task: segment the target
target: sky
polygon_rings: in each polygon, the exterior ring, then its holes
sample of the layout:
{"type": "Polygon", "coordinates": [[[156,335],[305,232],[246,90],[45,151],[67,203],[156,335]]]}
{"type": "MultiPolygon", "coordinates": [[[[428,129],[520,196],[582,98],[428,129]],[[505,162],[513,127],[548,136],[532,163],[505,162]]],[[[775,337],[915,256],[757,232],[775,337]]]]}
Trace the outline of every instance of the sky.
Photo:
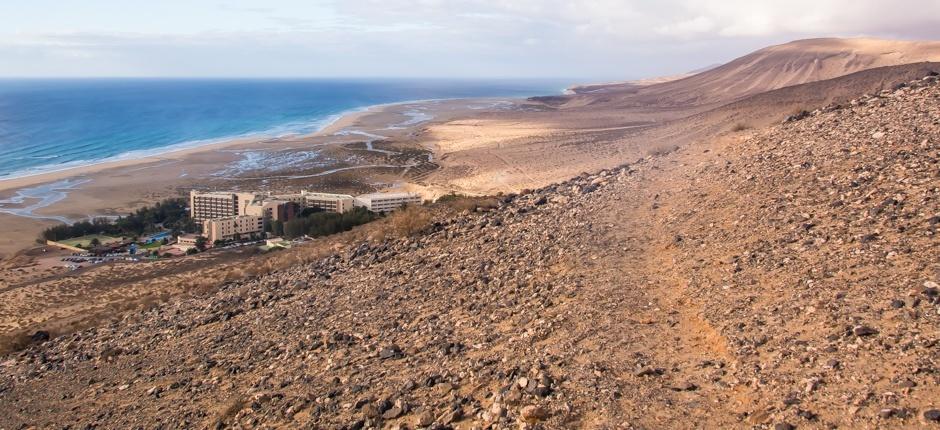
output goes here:
{"type": "Polygon", "coordinates": [[[940,0],[388,0],[32,0],[23,2],[5,1],[0,6],[0,77],[377,77],[630,79],[676,74],[722,63],[768,45],[812,37],[875,37],[922,40],[940,40],[940,0]]]}

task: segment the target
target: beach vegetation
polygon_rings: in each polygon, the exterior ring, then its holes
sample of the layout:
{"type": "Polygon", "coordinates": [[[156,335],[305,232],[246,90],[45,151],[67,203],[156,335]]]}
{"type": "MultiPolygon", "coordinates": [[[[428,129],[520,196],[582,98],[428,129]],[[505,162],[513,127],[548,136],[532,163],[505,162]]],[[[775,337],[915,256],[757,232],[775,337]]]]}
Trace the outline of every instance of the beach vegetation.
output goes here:
{"type": "Polygon", "coordinates": [[[195,250],[196,248],[200,252],[205,250],[207,245],[207,241],[208,239],[203,236],[200,236],[196,239],[195,244],[195,250]]]}
{"type": "Polygon", "coordinates": [[[189,217],[188,204],[187,200],[182,198],[172,198],[159,202],[154,205],[141,208],[129,215],[120,217],[116,219],[98,218],[88,221],[82,221],[71,224],[62,224],[48,228],[41,233],[41,238],[45,240],[59,241],[91,235],[103,235],[119,237],[135,237],[148,233],[166,230],[171,230],[174,235],[185,233],[194,233],[198,230],[195,222],[189,217]]]}
{"type": "Polygon", "coordinates": [[[303,236],[320,237],[351,230],[351,228],[377,220],[380,216],[363,208],[359,207],[344,213],[339,213],[320,211],[313,211],[307,217],[301,216],[283,223],[283,237],[291,239],[303,236]]]}

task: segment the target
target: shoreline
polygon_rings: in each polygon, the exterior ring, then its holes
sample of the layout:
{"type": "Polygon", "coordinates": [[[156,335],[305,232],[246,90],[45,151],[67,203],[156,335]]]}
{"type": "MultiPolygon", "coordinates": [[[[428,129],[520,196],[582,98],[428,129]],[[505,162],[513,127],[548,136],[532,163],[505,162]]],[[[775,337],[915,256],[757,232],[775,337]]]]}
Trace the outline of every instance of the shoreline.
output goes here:
{"type": "MultiPolygon", "coordinates": [[[[429,105],[444,102],[472,102],[495,101],[513,103],[526,99],[521,97],[473,97],[469,98],[444,98],[422,99],[376,104],[345,110],[316,121],[324,124],[315,126],[317,130],[306,133],[288,133],[280,135],[270,135],[267,131],[251,132],[240,135],[227,136],[176,143],[159,148],[135,150],[78,165],[50,169],[37,172],[4,177],[0,177],[0,192],[7,192],[15,189],[39,185],[76,176],[93,174],[107,169],[132,166],[162,160],[177,159],[181,156],[239,146],[329,136],[350,126],[364,116],[384,113],[396,107],[412,105],[429,105]]],[[[402,130],[433,121],[435,116],[428,119],[412,123],[390,124],[388,130],[402,130]]]]}
{"type": "Polygon", "coordinates": [[[385,109],[405,105],[458,100],[485,100],[493,98],[485,98],[413,100],[372,105],[347,110],[322,118],[323,125],[317,125],[315,131],[307,133],[290,133],[278,136],[271,135],[264,131],[245,133],[247,134],[182,142],[147,150],[135,150],[83,164],[0,178],[0,193],[61,180],[76,176],[93,174],[107,169],[133,166],[161,160],[178,158],[180,156],[238,146],[294,139],[327,136],[345,128],[365,114],[380,113],[385,109]],[[338,124],[348,124],[338,128],[338,124]],[[142,152],[146,154],[135,155],[142,152]]]}
{"type": "MultiPolygon", "coordinates": [[[[0,258],[28,248],[42,229],[68,220],[72,222],[96,217],[117,216],[193,188],[267,189],[281,187],[318,187],[329,190],[348,191],[407,186],[408,180],[400,176],[402,167],[406,172],[412,167],[394,145],[410,145],[419,131],[435,124],[488,111],[502,111],[526,99],[518,97],[479,97],[466,98],[416,100],[365,106],[330,117],[315,131],[308,133],[230,138],[183,148],[168,148],[160,153],[99,162],[14,178],[0,179],[0,220],[16,233],[0,239],[0,258]],[[68,181],[80,184],[64,190],[50,190],[58,195],[54,200],[40,195],[51,185],[68,181]],[[260,162],[244,167],[242,162],[257,154],[263,154],[260,162]],[[278,163],[299,160],[296,171],[278,163]],[[380,139],[391,142],[391,148],[372,143],[380,139]],[[363,149],[348,146],[365,140],[363,149]]],[[[428,161],[436,158],[436,146],[421,148],[432,153],[428,161]]]]}
{"type": "MultiPolygon", "coordinates": [[[[377,115],[388,113],[407,115],[399,112],[389,112],[394,108],[402,106],[419,105],[430,105],[443,102],[466,102],[470,104],[475,102],[496,101],[516,102],[525,99],[517,97],[481,97],[477,98],[456,98],[422,99],[371,105],[347,110],[324,118],[324,124],[315,131],[302,134],[288,134],[280,136],[262,135],[266,132],[249,133],[252,135],[223,137],[193,142],[205,142],[195,144],[184,142],[152,150],[157,152],[128,157],[125,155],[147,150],[131,151],[127,153],[91,162],[86,164],[13,177],[0,178],[0,192],[6,193],[15,190],[62,180],[78,176],[90,175],[111,169],[135,166],[158,161],[177,160],[185,156],[235,147],[331,136],[351,126],[357,121],[368,115],[377,115]]],[[[432,118],[412,124],[388,124],[398,131],[404,130],[435,120],[432,118]]]]}

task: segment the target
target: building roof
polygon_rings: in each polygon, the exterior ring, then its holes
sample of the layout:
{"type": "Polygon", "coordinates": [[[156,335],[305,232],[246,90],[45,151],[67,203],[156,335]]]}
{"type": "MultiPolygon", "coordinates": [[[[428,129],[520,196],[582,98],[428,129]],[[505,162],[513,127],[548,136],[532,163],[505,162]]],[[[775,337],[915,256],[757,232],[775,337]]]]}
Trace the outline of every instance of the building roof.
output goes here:
{"type": "Polygon", "coordinates": [[[406,198],[419,198],[422,196],[416,193],[400,192],[396,192],[392,193],[372,193],[360,195],[356,197],[357,199],[364,200],[372,201],[374,199],[383,199],[406,198]]]}
{"type": "Polygon", "coordinates": [[[325,193],[317,192],[304,192],[303,195],[308,198],[320,198],[329,200],[330,199],[351,199],[354,197],[350,195],[340,194],[325,193]]]}

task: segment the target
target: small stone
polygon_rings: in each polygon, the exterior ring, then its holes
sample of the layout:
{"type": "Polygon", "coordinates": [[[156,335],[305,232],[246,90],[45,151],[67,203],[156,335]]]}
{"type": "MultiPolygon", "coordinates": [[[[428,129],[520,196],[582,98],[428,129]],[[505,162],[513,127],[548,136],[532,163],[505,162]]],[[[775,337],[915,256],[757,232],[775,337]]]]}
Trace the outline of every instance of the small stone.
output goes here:
{"type": "Polygon", "coordinates": [[[853,328],[852,331],[853,334],[860,337],[874,335],[878,333],[878,331],[870,327],[862,325],[858,325],[853,328]]]}
{"type": "Polygon", "coordinates": [[[923,412],[923,418],[928,421],[940,422],[940,410],[936,409],[930,409],[923,412]]]}
{"type": "Polygon", "coordinates": [[[795,426],[786,422],[779,422],[774,425],[774,430],[795,430],[796,428],[795,426]]]}
{"type": "Polygon", "coordinates": [[[902,300],[898,300],[896,299],[891,301],[891,307],[895,309],[899,309],[904,307],[906,303],[902,300]]]}
{"type": "Polygon", "coordinates": [[[397,345],[390,345],[381,349],[379,356],[382,359],[392,359],[404,357],[402,351],[397,345]]]}
{"type": "Polygon", "coordinates": [[[694,391],[698,389],[698,386],[690,382],[684,382],[672,387],[673,391],[694,391]]]}
{"type": "Polygon", "coordinates": [[[390,419],[394,419],[399,417],[403,415],[403,409],[399,406],[394,406],[389,409],[382,414],[382,417],[387,420],[390,419]]]}
{"type": "Polygon", "coordinates": [[[460,420],[463,416],[462,410],[460,408],[444,413],[437,418],[437,422],[444,425],[448,425],[452,423],[460,420]]]}
{"type": "Polygon", "coordinates": [[[885,408],[880,410],[878,414],[880,418],[886,419],[890,418],[896,415],[897,411],[896,409],[890,408],[885,408]]]}
{"type": "Polygon", "coordinates": [[[799,409],[798,409],[796,414],[800,417],[807,420],[812,421],[816,420],[819,416],[815,413],[807,410],[799,409]]]}
{"type": "Polygon", "coordinates": [[[30,340],[35,343],[42,343],[48,341],[51,337],[49,332],[40,330],[36,332],[30,336],[30,340]]]}
{"type": "Polygon", "coordinates": [[[434,423],[435,418],[430,412],[425,412],[419,416],[417,421],[417,425],[421,427],[428,427],[434,423]]]}
{"type": "Polygon", "coordinates": [[[641,377],[648,376],[659,376],[665,374],[665,369],[649,367],[645,367],[635,372],[635,376],[641,377]]]}
{"type": "Polygon", "coordinates": [[[532,422],[533,421],[538,421],[546,419],[549,415],[548,411],[544,408],[539,406],[534,405],[530,405],[522,408],[520,412],[520,415],[524,420],[532,422]]]}

